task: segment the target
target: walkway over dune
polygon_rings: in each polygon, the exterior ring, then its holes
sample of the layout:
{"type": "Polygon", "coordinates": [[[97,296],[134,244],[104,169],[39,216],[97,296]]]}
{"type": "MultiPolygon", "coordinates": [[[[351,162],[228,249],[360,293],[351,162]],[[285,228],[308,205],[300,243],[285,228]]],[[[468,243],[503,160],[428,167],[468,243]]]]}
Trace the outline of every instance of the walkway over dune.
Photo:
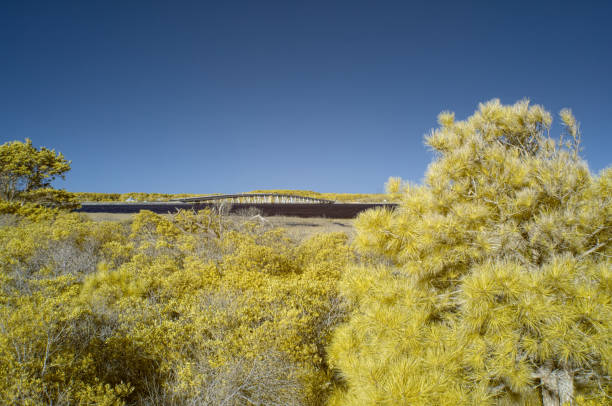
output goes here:
{"type": "Polygon", "coordinates": [[[332,200],[284,194],[259,193],[245,193],[241,194],[211,195],[206,196],[187,198],[172,200],[187,203],[197,203],[202,202],[213,203],[217,202],[238,203],[275,203],[279,204],[306,203],[329,204],[335,203],[332,200]]]}

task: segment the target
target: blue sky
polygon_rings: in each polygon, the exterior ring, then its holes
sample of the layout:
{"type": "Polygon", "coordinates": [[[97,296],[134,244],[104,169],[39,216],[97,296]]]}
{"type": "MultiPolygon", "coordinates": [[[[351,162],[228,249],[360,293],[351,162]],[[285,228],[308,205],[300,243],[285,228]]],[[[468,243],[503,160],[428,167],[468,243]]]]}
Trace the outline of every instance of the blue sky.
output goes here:
{"type": "Polygon", "coordinates": [[[584,156],[594,172],[609,165],[612,148],[612,3],[608,1],[568,2],[525,2],[295,1],[46,1],[23,1],[0,2],[0,143],[28,137],[38,146],[54,147],[72,161],[72,170],[58,186],[72,191],[193,193],[240,192],[256,189],[306,189],[324,192],[381,192],[388,176],[398,176],[419,183],[433,155],[423,146],[423,135],[436,126],[436,115],[443,110],[455,111],[459,119],[469,116],[479,103],[496,97],[509,104],[526,97],[556,114],[563,107],[571,107],[582,125],[584,156]]]}

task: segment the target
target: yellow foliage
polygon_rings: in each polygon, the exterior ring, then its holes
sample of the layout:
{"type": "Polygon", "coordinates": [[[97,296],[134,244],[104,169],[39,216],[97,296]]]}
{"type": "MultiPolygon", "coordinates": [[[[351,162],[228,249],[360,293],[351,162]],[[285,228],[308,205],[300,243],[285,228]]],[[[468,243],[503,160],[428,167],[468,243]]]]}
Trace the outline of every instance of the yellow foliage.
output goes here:
{"type": "MultiPolygon", "coordinates": [[[[441,126],[426,137],[426,144],[436,152],[436,158],[428,168],[425,185],[404,190],[400,207],[394,211],[378,209],[362,213],[355,222],[357,233],[355,243],[364,265],[353,267],[345,274],[340,285],[353,310],[349,322],[336,330],[329,348],[330,362],[342,379],[329,401],[334,405],[451,405],[558,404],[575,400],[579,404],[604,404],[610,400],[610,377],[612,370],[612,219],[611,168],[594,177],[578,155],[580,134],[576,120],[567,109],[560,114],[572,141],[548,139],[551,117],[541,106],[530,106],[526,100],[507,107],[495,100],[480,106],[474,115],[463,121],[455,121],[454,114],[445,112],[437,118],[441,126]]],[[[398,192],[399,180],[391,178],[391,192],[398,192]]]]}
{"type": "Polygon", "coordinates": [[[170,217],[141,211],[129,227],[114,223],[94,223],[79,215],[55,212],[52,216],[33,218],[16,217],[13,223],[0,228],[0,399],[7,405],[70,404],[181,404],[242,405],[279,403],[288,405],[322,404],[327,396],[333,375],[327,365],[325,347],[333,328],[344,319],[345,307],[337,292],[337,280],[353,257],[344,234],[320,234],[297,245],[281,231],[254,224],[235,225],[209,209],[201,212],[182,212],[170,217]]]}
{"type": "Polygon", "coordinates": [[[70,170],[70,164],[61,153],[57,153],[44,147],[37,149],[30,140],[26,138],[25,142],[13,141],[0,145],[0,199],[8,201],[36,201],[40,199],[46,202],[50,200],[54,201],[53,197],[59,197],[56,203],[70,198],[69,194],[63,191],[55,191],[49,187],[51,183],[56,177],[64,178],[64,174],[70,170]]]}
{"type": "Polygon", "coordinates": [[[152,193],[131,192],[129,193],[106,193],[84,192],[78,192],[73,194],[79,202],[114,202],[125,201],[129,199],[142,202],[147,201],[147,202],[160,201],[166,201],[174,199],[202,196],[202,194],[174,194],[152,193]]]}

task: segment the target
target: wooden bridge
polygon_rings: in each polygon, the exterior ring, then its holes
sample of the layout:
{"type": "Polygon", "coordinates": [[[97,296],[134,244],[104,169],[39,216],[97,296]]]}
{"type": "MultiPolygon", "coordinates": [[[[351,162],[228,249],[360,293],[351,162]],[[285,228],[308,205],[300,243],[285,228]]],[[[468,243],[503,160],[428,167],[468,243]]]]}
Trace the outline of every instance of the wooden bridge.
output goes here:
{"type": "Polygon", "coordinates": [[[281,194],[259,193],[246,193],[242,194],[212,195],[188,198],[184,198],[172,200],[185,203],[238,203],[252,203],[259,204],[263,203],[278,204],[301,204],[305,203],[320,204],[334,204],[333,200],[322,199],[309,197],[281,194]]]}

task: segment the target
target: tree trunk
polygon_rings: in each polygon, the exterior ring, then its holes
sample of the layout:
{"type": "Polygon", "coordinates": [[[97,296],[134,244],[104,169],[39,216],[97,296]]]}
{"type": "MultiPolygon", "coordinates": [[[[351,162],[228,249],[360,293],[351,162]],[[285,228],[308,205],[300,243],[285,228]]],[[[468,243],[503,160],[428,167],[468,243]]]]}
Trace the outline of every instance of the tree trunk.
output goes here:
{"type": "Polygon", "coordinates": [[[574,405],[574,388],[573,375],[566,369],[552,369],[552,362],[547,362],[545,365],[539,368],[538,373],[541,383],[541,390],[543,406],[561,406],[574,405]]]}

